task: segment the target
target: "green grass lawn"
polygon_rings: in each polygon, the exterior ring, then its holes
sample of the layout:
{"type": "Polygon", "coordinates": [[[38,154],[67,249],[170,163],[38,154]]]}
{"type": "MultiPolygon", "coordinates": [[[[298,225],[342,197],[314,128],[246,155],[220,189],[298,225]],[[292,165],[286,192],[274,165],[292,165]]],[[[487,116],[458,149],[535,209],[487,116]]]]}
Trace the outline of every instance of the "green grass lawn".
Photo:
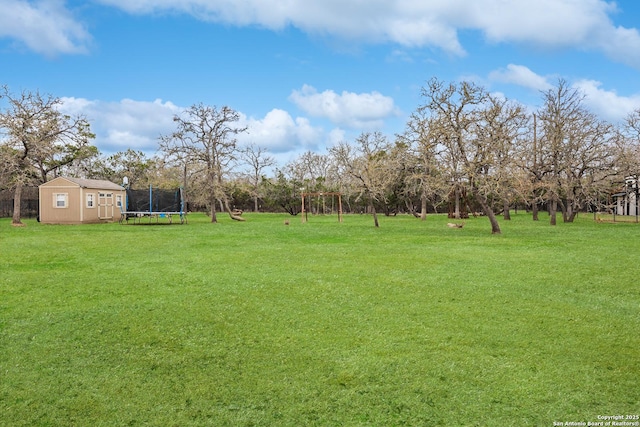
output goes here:
{"type": "Polygon", "coordinates": [[[573,224],[548,225],[546,216],[536,223],[522,213],[500,223],[504,234],[492,236],[487,218],[469,219],[463,229],[448,229],[446,216],[430,216],[425,223],[408,216],[383,218],[377,230],[370,216],[346,216],[341,225],[335,216],[311,217],[305,224],[287,215],[245,214],[248,222],[238,223],[220,215],[221,223],[211,224],[206,216],[193,214],[188,225],[159,226],[106,224],[74,226],[43,225],[27,219],[25,228],[12,228],[9,219],[0,219],[0,426],[205,426],[552,426],[554,422],[596,422],[598,415],[640,414],[640,225],[598,223],[586,215],[573,224]]]}

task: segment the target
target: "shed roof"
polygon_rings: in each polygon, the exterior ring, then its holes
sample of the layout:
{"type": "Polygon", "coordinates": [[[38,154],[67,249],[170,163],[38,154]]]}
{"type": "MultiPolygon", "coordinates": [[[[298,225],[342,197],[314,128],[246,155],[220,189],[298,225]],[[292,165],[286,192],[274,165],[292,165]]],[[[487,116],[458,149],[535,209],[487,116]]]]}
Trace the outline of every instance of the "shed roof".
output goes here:
{"type": "Polygon", "coordinates": [[[107,180],[85,179],[66,177],[59,177],[41,185],[47,185],[51,186],[55,185],[54,181],[59,180],[65,180],[75,184],[82,188],[86,188],[106,190],[123,190],[123,187],[119,185],[107,180]]]}

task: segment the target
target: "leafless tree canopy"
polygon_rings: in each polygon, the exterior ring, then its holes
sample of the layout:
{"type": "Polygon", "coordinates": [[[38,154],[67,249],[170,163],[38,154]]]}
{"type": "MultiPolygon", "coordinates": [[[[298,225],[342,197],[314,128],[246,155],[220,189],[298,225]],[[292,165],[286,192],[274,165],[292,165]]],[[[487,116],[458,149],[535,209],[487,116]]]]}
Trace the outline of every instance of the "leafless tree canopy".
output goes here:
{"type": "Polygon", "coordinates": [[[543,107],[538,111],[539,125],[536,150],[536,172],[540,178],[541,189],[550,206],[550,222],[555,225],[558,206],[562,209],[564,221],[571,222],[582,204],[594,197],[609,184],[611,176],[616,174],[614,159],[616,133],[610,124],[600,120],[584,107],[584,95],[569,86],[564,80],[560,80],[556,86],[543,94],[543,107]]]}
{"type": "Polygon", "coordinates": [[[20,224],[20,203],[22,188],[26,185],[38,185],[57,175],[61,168],[97,154],[97,149],[88,143],[95,137],[91,132],[89,122],[82,116],[72,117],[61,113],[58,108],[62,102],[59,98],[34,92],[24,91],[18,95],[12,94],[6,85],[0,89],[0,96],[9,106],[0,112],[0,129],[4,138],[0,141],[0,155],[4,171],[2,175],[7,183],[15,189],[13,223],[20,224]]]}
{"type": "Polygon", "coordinates": [[[236,135],[247,130],[236,125],[239,119],[239,113],[226,106],[219,108],[201,104],[190,106],[182,115],[175,115],[176,130],[173,134],[160,137],[160,148],[166,155],[180,160],[196,170],[199,178],[197,183],[209,207],[212,222],[217,222],[216,211],[216,205],[219,201],[223,207],[233,219],[243,220],[240,216],[234,215],[229,205],[228,189],[226,180],[233,163],[237,158],[236,135]]]}
{"type": "Polygon", "coordinates": [[[263,173],[266,168],[276,165],[275,159],[269,155],[266,149],[252,143],[241,151],[242,158],[248,167],[248,172],[243,174],[247,179],[251,188],[251,192],[254,202],[254,211],[259,212],[260,185],[266,178],[263,173]]]}

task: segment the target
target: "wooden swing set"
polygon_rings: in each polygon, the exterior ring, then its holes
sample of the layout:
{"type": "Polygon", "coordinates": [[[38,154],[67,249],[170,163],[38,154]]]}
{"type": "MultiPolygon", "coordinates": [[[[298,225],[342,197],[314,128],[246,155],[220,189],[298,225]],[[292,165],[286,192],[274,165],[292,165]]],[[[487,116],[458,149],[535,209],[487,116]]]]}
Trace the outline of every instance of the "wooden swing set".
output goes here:
{"type": "Polygon", "coordinates": [[[330,196],[332,204],[331,207],[331,213],[334,209],[334,202],[336,195],[338,202],[338,222],[342,222],[342,209],[341,192],[303,192],[301,196],[302,203],[301,204],[301,219],[302,223],[307,222],[308,218],[308,211],[305,207],[305,200],[308,196],[309,202],[306,206],[312,207],[312,197],[316,197],[317,203],[317,211],[320,211],[320,200],[322,200],[322,213],[324,214],[326,211],[326,196],[330,196]]]}

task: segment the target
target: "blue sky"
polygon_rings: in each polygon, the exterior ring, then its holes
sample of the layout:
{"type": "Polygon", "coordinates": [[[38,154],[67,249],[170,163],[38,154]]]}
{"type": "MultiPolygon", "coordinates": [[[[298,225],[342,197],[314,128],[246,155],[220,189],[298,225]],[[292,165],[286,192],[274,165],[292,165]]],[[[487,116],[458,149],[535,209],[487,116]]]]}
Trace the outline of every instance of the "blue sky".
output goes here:
{"type": "Polygon", "coordinates": [[[227,105],[239,112],[250,131],[238,139],[241,144],[253,143],[263,146],[283,164],[305,151],[323,152],[339,140],[352,140],[363,131],[380,130],[391,138],[402,131],[408,115],[421,104],[420,89],[432,76],[446,81],[469,80],[535,109],[540,104],[541,93],[562,78],[586,93],[586,105],[605,120],[619,121],[640,105],[640,3],[636,0],[607,1],[597,0],[138,0],[40,1],[0,0],[0,84],[8,85],[11,91],[38,90],[64,99],[63,110],[88,117],[97,136],[94,143],[105,155],[130,148],[154,155],[158,136],[173,131],[172,116],[192,104],[227,105]]]}

